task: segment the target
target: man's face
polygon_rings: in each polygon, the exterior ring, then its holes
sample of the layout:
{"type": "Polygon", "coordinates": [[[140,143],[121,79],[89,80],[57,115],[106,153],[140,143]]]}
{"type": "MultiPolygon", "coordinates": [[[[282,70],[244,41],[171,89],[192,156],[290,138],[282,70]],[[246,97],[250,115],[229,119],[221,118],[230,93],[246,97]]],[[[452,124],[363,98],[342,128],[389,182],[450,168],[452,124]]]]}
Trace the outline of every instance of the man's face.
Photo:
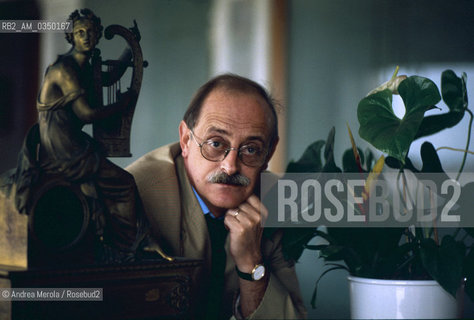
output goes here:
{"type": "Polygon", "coordinates": [[[77,51],[82,52],[88,52],[94,49],[97,44],[97,36],[92,21],[87,19],[83,19],[75,22],[73,28],[74,46],[77,51]]]}
{"type": "MultiPolygon", "coordinates": [[[[250,144],[259,145],[268,151],[271,128],[271,112],[265,101],[258,95],[223,89],[215,89],[204,100],[199,117],[193,131],[195,135],[191,136],[189,128],[182,121],[180,127],[180,142],[187,173],[193,186],[206,203],[213,214],[219,215],[228,209],[235,208],[253,194],[260,173],[266,166],[267,162],[258,167],[251,167],[246,165],[239,159],[237,150],[231,150],[223,161],[213,162],[206,159],[201,155],[200,148],[196,142],[200,144],[211,139],[223,139],[230,147],[237,148],[250,144]],[[237,174],[243,175],[249,179],[248,185],[236,185],[210,182],[209,178],[214,175],[223,172],[231,176],[237,174]]],[[[269,150],[270,156],[273,150],[269,150]]]]}

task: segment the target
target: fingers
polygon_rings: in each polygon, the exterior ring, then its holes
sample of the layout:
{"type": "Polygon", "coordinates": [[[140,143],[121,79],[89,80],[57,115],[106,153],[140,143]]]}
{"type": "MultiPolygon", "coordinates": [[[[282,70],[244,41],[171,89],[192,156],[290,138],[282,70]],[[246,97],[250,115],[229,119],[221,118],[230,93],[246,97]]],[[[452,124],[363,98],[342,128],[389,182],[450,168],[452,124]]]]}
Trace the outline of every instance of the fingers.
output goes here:
{"type": "Polygon", "coordinates": [[[261,263],[262,259],[261,250],[261,241],[263,230],[262,219],[267,216],[266,210],[260,203],[257,197],[252,196],[248,200],[241,204],[236,208],[227,210],[225,217],[224,222],[229,231],[230,245],[229,247],[230,253],[236,265],[241,271],[250,272],[256,264],[261,263]]]}
{"type": "Polygon", "coordinates": [[[268,212],[267,210],[260,201],[257,196],[253,195],[248,198],[246,202],[243,203],[238,207],[234,209],[231,209],[226,212],[226,219],[233,224],[237,222],[243,225],[254,226],[259,225],[263,227],[263,224],[268,216],[268,212]]]}
{"type": "Polygon", "coordinates": [[[256,211],[260,213],[261,217],[261,221],[262,225],[266,220],[268,216],[268,211],[265,206],[264,206],[260,200],[256,195],[252,195],[247,199],[247,203],[253,207],[256,211]]]}

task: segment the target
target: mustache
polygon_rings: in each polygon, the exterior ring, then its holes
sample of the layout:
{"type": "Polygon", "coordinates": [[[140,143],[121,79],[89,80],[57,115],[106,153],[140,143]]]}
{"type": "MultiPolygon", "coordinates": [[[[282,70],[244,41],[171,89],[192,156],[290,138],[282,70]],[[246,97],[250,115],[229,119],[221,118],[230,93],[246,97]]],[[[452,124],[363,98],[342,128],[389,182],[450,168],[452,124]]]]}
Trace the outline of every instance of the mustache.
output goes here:
{"type": "Polygon", "coordinates": [[[224,172],[213,172],[208,178],[208,182],[213,183],[217,183],[233,185],[240,186],[248,186],[250,183],[250,179],[247,177],[239,173],[237,173],[233,175],[229,175],[224,172]]]}

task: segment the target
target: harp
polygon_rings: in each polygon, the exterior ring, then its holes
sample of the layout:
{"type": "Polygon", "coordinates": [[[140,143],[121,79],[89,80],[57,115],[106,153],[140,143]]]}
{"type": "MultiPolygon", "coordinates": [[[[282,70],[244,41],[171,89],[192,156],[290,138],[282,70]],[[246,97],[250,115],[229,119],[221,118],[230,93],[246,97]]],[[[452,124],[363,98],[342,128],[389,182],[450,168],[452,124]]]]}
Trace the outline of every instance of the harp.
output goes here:
{"type": "Polygon", "coordinates": [[[110,40],[117,36],[122,37],[128,45],[129,49],[117,60],[102,60],[101,53],[99,49],[94,52],[91,62],[93,71],[95,98],[97,99],[96,104],[101,107],[114,104],[121,104],[123,112],[106,119],[93,123],[92,127],[94,139],[101,144],[106,156],[111,157],[130,157],[130,143],[131,125],[137,102],[142,80],[143,72],[143,68],[147,66],[147,62],[143,61],[143,57],[139,41],[139,35],[138,28],[134,20],[134,27],[128,29],[119,25],[110,25],[104,31],[104,35],[105,39],[110,40]],[[121,79],[129,68],[132,69],[130,82],[127,90],[127,96],[122,90],[121,79]]]}

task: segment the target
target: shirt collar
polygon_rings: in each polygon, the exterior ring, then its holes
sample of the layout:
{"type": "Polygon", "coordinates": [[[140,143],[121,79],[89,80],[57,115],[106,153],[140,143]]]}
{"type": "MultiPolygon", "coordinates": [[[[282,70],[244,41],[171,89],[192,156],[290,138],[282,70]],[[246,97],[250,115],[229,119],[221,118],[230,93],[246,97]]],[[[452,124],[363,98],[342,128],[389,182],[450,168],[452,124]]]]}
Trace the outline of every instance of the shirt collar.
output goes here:
{"type": "Polygon", "coordinates": [[[224,216],[217,218],[214,216],[202,199],[198,194],[194,187],[192,187],[192,189],[194,193],[195,194],[201,208],[204,215],[205,215],[209,214],[212,218],[216,219],[221,220],[225,217],[224,216]]]}

